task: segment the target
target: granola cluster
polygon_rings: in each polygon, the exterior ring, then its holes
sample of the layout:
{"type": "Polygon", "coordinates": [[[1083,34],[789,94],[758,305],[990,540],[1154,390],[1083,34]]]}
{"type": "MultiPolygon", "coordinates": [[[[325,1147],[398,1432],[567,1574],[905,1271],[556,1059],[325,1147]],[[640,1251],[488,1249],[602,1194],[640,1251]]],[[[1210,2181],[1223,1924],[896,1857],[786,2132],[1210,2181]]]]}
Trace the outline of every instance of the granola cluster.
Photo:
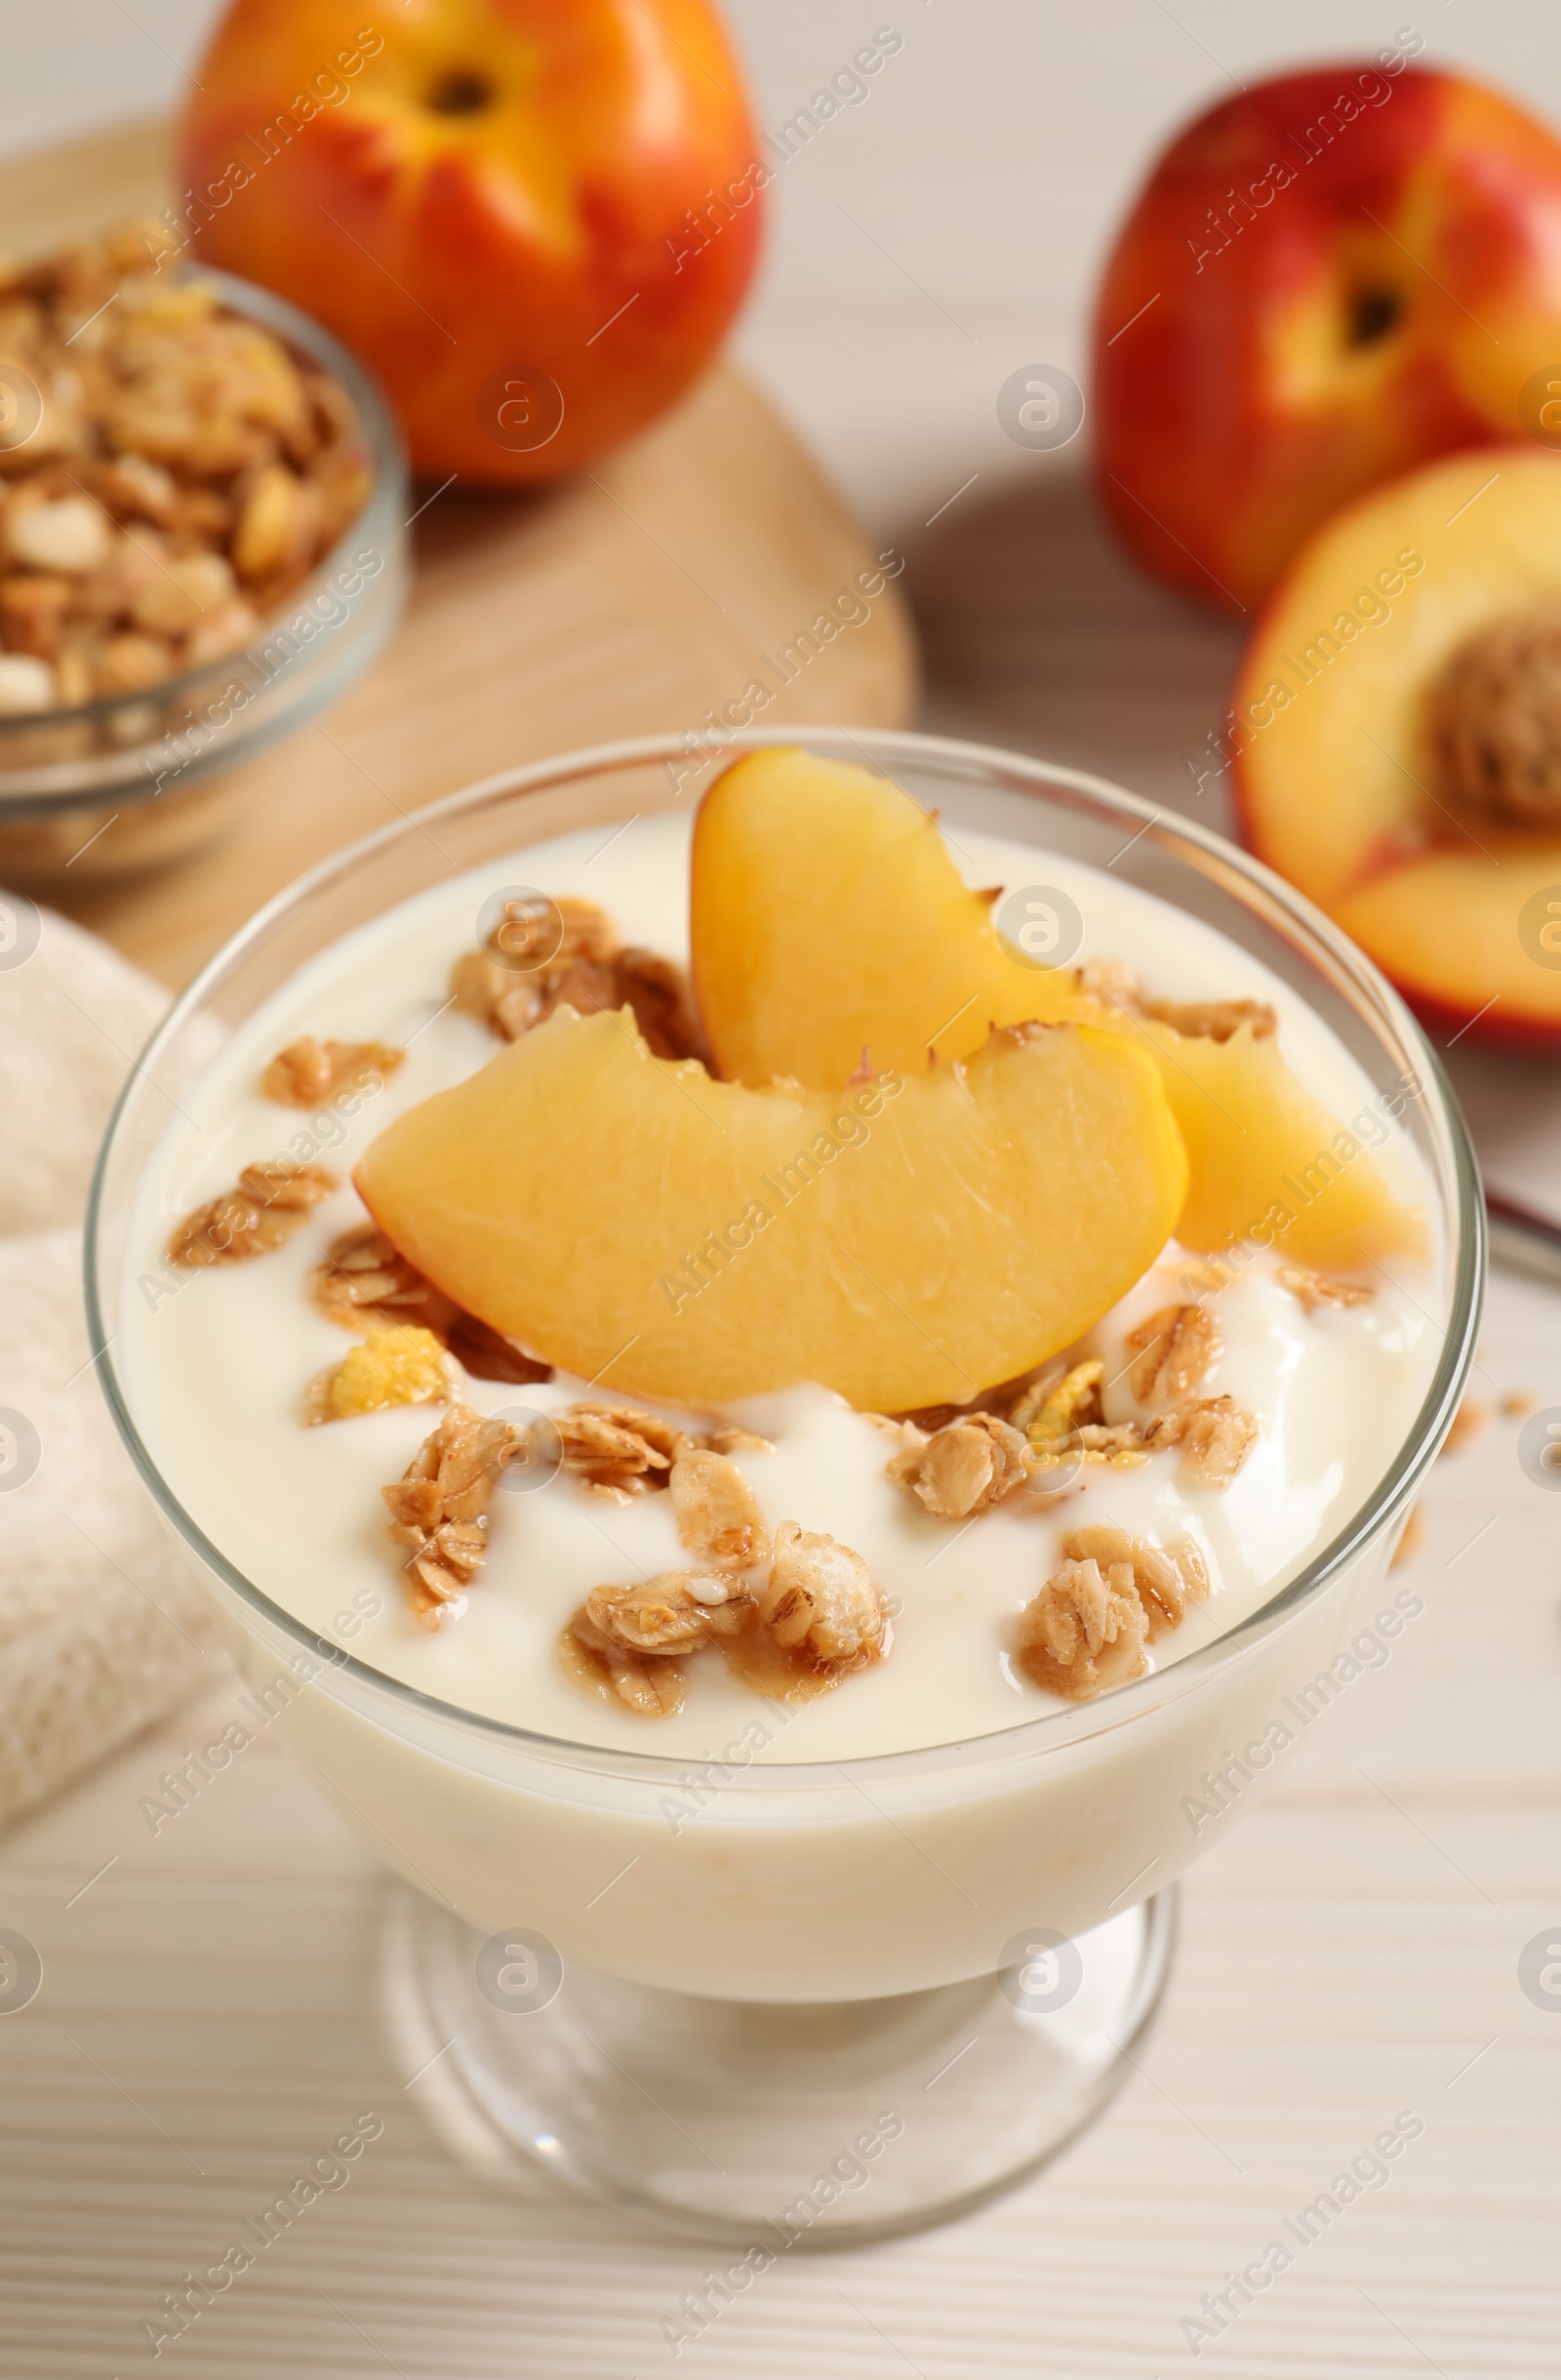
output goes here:
{"type": "Polygon", "coordinates": [[[348,1043],[303,1035],[277,1053],[261,1074],[261,1094],[275,1102],[304,1109],[314,1109],[340,1094],[379,1084],[395,1072],[404,1060],[405,1050],[376,1041],[348,1043]]]}
{"type": "Polygon", "coordinates": [[[1072,970],[1075,988],[1103,1005],[1168,1025],[1177,1032],[1187,1038],[1211,1038],[1223,1044],[1244,1027],[1249,1027],[1254,1039],[1269,1038],[1277,1031],[1277,1014],[1271,1004],[1245,997],[1198,1001],[1176,1001],[1148,995],[1133,968],[1117,959],[1094,959],[1072,970]]]}
{"type": "Polygon", "coordinates": [[[1181,1449],[1183,1470],[1196,1487],[1225,1489],[1238,1472],[1259,1434],[1256,1419],[1227,1394],[1215,1397],[1183,1402],[1153,1418],[1142,1430],[1142,1444],[1149,1453],[1176,1446],[1181,1449]]]}
{"type": "Polygon", "coordinates": [[[235,1189],[190,1211],[175,1228],[166,1245],[170,1262],[182,1269],[202,1268],[249,1260],[284,1244],[305,1221],[309,1209],[338,1189],[336,1178],[322,1166],[278,1159],[245,1166],[235,1189]]]}
{"type": "Polygon", "coordinates": [[[452,970],[451,990],[456,1006],[476,1017],[500,1038],[514,1041],[566,1005],[580,1016],[629,1007],[653,1055],[665,1060],[709,1057],[684,971],[650,950],[620,944],[610,918],[592,903],[567,897],[510,901],[481,948],[461,954],[452,970]]]}
{"type": "Polygon", "coordinates": [[[553,1367],[536,1359],[485,1322],[454,1304],[397,1250],[383,1231],[371,1223],[352,1227],[333,1240],[321,1262],[310,1269],[304,1288],[312,1304],[328,1320],[352,1331],[375,1324],[413,1319],[429,1331],[470,1377],[518,1384],[550,1380],[553,1367]]]}
{"type": "Polygon", "coordinates": [[[1180,1446],[1187,1474],[1199,1487],[1227,1487],[1259,1434],[1256,1420],[1228,1396],[1196,1398],[1192,1393],[1220,1358],[1221,1336],[1208,1309],[1190,1301],[1158,1310],[1127,1337],[1134,1355],[1127,1377],[1136,1401],[1167,1407],[1146,1419],[1106,1425],[1101,1407],[1104,1360],[1089,1357],[1069,1367],[1057,1360],[1024,1382],[991,1392],[977,1405],[939,1422],[928,1434],[912,1417],[892,1425],[899,1448],[886,1465],[891,1479],[932,1515],[961,1521],[1011,1499],[1045,1511],[1085,1466],[1139,1469],[1155,1453],[1180,1446]]]}
{"type": "Polygon", "coordinates": [[[1037,1685],[1071,1700],[1086,1700],[1143,1674],[1148,1667],[1146,1647],[1159,1634],[1180,1626],[1189,1603],[1206,1596],[1210,1584],[1202,1553],[1190,1537],[1165,1549],[1111,1526],[1075,1529],[1062,1539],[1063,1562],[1021,1616],[1015,1650],[1020,1665],[1037,1685]]]}
{"type": "Polygon", "coordinates": [[[18,370],[34,425],[0,443],[0,714],[39,713],[150,689],[182,671],[237,651],[358,517],[370,490],[370,470],[354,409],[343,387],[259,324],[223,305],[210,284],[155,269],[170,236],[162,227],[130,225],[33,264],[0,268],[0,364],[18,370]]]}
{"type": "Polygon", "coordinates": [[[826,1534],[806,1531],[789,1520],[777,1529],[772,1576],[760,1606],[760,1622],[782,1650],[801,1653],[839,1672],[841,1665],[861,1666],[884,1650],[888,1625],[882,1599],[861,1557],[826,1534]]]}
{"type": "Polygon", "coordinates": [[[1021,1394],[1011,1412],[1015,1425],[1025,1429],[1031,1472],[1041,1473],[1087,1465],[1106,1465],[1120,1469],[1137,1468],[1145,1458],[1137,1425],[1106,1425],[1101,1400],[1104,1367],[1102,1359],[1091,1358],[1065,1369],[1060,1364],[1048,1365],[1021,1394]]]}
{"type": "Polygon", "coordinates": [[[950,1422],[903,1449],[889,1462],[889,1476],[938,1517],[963,1518],[995,1505],[1028,1478],[1027,1442],[1021,1432],[993,1414],[976,1413],[950,1422]]]}
{"type": "Polygon", "coordinates": [[[1271,1004],[1247,998],[1190,1002],[1147,998],[1139,1002],[1139,1014],[1167,1025],[1186,1038],[1209,1038],[1223,1044],[1245,1026],[1255,1040],[1272,1037],[1277,1029],[1277,1015],[1271,1004]]]}
{"type": "Polygon", "coordinates": [[[311,1269],[304,1283],[309,1300],[326,1318],[353,1331],[369,1322],[403,1318],[414,1311],[420,1321],[430,1315],[437,1294],[424,1275],[396,1250],[386,1234],[371,1223],[353,1227],[332,1241],[323,1260],[311,1269]]]}
{"type": "Polygon", "coordinates": [[[1278,1268],[1275,1276],[1280,1286],[1296,1299],[1309,1314],[1320,1307],[1352,1308],[1370,1303],[1376,1294],[1374,1285],[1353,1282],[1295,1264],[1284,1264],[1278,1268]]]}
{"type": "Polygon", "coordinates": [[[465,1592],[480,1571],[486,1553],[489,1509],[501,1469],[526,1445],[526,1432],[507,1423],[485,1418],[457,1402],[423,1443],[399,1481],[380,1490],[392,1519],[387,1533],[393,1543],[410,1549],[403,1568],[413,1616],[422,1626],[434,1631],[464,1609],[465,1592]]]}
{"type": "Polygon", "coordinates": [[[788,1701],[810,1700],[888,1651],[889,1620],[884,1599],[861,1556],[829,1536],[782,1520],[771,1538],[752,1488],[730,1455],[687,1437],[670,1463],[667,1483],[681,1542],[700,1566],[632,1585],[594,1589],[562,1634],[559,1655],[569,1675],[641,1714],[661,1715],[681,1708],[688,1687],[685,1660],[710,1646],[723,1653],[734,1674],[755,1691],[788,1701]]]}
{"type": "Polygon", "coordinates": [[[634,1407],[580,1401],[555,1417],[564,1468],[577,1475],[586,1488],[615,1502],[625,1503],[638,1496],[669,1485],[673,1464],[684,1449],[698,1442],[688,1432],[648,1412],[634,1407]]]}
{"type": "Polygon", "coordinates": [[[1223,1343],[1215,1317],[1206,1306],[1189,1301],[1159,1309],[1127,1335],[1127,1346],[1136,1352],[1127,1383],[1136,1401],[1145,1406],[1176,1401],[1187,1397],[1220,1359],[1223,1343]]]}
{"type": "Polygon", "coordinates": [[[681,1449],[668,1477],[672,1504],[682,1543],[706,1560],[746,1568],[763,1561],[770,1552],[769,1535],[752,1489],[732,1457],[696,1443],[681,1449]]]}
{"type": "Polygon", "coordinates": [[[751,1592],[740,1581],[721,1574],[691,1571],[667,1573],[633,1587],[606,1586],[594,1589],[559,1639],[559,1655],[566,1672],[575,1681],[644,1716],[669,1716],[682,1707],[689,1686],[684,1661],[718,1641],[729,1643],[753,1622],[756,1607],[751,1592]]]}

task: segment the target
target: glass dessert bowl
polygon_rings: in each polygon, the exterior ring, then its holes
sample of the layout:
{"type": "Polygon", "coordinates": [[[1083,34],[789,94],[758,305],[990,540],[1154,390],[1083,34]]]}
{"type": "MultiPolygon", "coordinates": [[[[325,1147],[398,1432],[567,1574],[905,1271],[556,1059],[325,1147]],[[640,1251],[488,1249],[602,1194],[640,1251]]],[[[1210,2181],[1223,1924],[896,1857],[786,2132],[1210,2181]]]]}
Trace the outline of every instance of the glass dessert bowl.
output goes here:
{"type": "Polygon", "coordinates": [[[182,857],[215,831],[231,789],[222,774],[335,700],[384,645],[406,598],[407,472],[398,431],[373,380],[318,324],[270,293],[225,274],[174,264],[166,226],[129,223],[0,276],[0,872],[12,881],[104,879],[182,857]]]}
{"type": "Polygon", "coordinates": [[[800,778],[789,734],[741,736],[695,845],[692,934],[702,1028],[682,986],[689,813],[708,780],[673,737],[588,752],[479,786],[328,863],[260,914],[189,989],[146,1053],[109,1128],[88,1223],[88,1303],[109,1402],[162,1512],[206,1577],[252,1687],[326,1795],[416,1889],[397,1905],[389,2003],[408,2070],[453,2146],[491,2171],[539,2160],[599,2196],[761,2256],[910,2227],[977,2201],[1055,2152],[1120,2082],[1166,1976],[1174,1880],[1283,1759],[1308,1711],[1387,1655],[1415,1601],[1385,1580],[1415,1485],[1452,1421],[1472,1357],[1484,1252],[1476,1176],[1461,1122],[1419,1029],[1366,962],[1294,894],[1221,842],[1073,771],[913,735],[810,731],[800,778]],[[942,1261],[895,1188],[909,1176],[936,1220],[973,1180],[1000,1230],[963,1222],[942,1261]],[[960,1026],[938,970],[954,946],[997,1032],[960,1026]],[[719,1068],[683,1055],[707,1029],[719,1068]]]}

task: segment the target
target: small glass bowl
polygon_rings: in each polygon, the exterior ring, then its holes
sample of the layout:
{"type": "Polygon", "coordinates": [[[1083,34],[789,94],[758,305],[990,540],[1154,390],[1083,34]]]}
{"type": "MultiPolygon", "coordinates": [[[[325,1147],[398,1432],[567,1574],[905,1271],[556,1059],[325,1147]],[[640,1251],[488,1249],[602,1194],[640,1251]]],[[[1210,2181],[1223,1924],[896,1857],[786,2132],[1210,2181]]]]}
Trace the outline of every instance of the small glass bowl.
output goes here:
{"type": "Polygon", "coordinates": [[[958,2212],[1031,2171],[1091,2118],[1124,2078],[1169,1971],[1176,1879],[1251,1803],[1273,1757],[1262,1737],[1385,1603],[1384,1634],[1402,1634],[1386,1574],[1418,1483],[1446,1436],[1473,1361],[1484,1269],[1484,1212],[1469,1140],[1432,1050],[1402,1002],[1361,953],[1295,890],[1232,846],[1097,779],[1020,755],[916,734],[809,727],[742,733],[721,757],[781,744],[879,768],[944,819],[1105,870],[1216,929],[1277,976],[1329,1026],[1383,1096],[1418,1085],[1402,1119],[1425,1165],[1445,1331],[1432,1381],[1394,1463],[1329,1543],[1261,1609],[1166,1668],[1086,1704],[1052,1709],[999,1732],[900,1755],[762,1765],[730,1746],[694,1773],[682,1759],[546,1737],[445,1703],[376,1669],[303,1624],[239,1568],[182,1506],[140,1431],[120,1346],[137,1188],[170,1111],[204,1069],[216,1029],[235,1028],[316,952],[460,868],[514,858],[546,837],[685,805],[707,775],[672,736],[577,753],[479,784],[326,862],[262,909],[182,995],[127,1082],[99,1161],[86,1229],[88,1317],[100,1374],[121,1433],[163,1515],[207,1584],[253,1693],[332,1804],[415,1887],[394,1910],[381,1975],[395,2048],[446,2143],[491,2177],[545,2168],[665,2226],[773,2254],[890,2234],[958,2212]],[[1245,1775],[1212,1826],[1194,1819],[1212,1767],[1245,1775]]]}
{"type": "Polygon", "coordinates": [[[408,588],[407,463],[398,427],[376,382],[330,334],[283,299],[232,275],[203,267],[188,274],[213,286],[223,305],[250,318],[343,384],[355,407],[372,475],[369,498],[358,518],[244,648],[147,689],[56,711],[0,718],[0,881],[43,885],[57,879],[102,881],[188,854],[216,830],[230,793],[225,772],[329,706],[371,662],[396,625],[408,588]]]}

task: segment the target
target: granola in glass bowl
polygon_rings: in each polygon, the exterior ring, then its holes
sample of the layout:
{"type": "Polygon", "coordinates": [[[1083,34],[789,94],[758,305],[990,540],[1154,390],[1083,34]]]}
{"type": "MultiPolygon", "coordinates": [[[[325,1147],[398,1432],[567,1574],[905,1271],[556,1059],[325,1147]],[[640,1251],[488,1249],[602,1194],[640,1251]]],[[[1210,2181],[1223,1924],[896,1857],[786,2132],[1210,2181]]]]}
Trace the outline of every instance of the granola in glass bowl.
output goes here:
{"type": "Polygon", "coordinates": [[[282,302],[220,274],[174,269],[163,227],[128,224],[40,261],[0,266],[0,872],[45,877],[81,859],[83,873],[108,874],[179,853],[208,829],[217,802],[213,772],[319,706],[370,658],[393,623],[402,593],[404,468],[395,433],[373,384],[327,336],[282,302]]]}

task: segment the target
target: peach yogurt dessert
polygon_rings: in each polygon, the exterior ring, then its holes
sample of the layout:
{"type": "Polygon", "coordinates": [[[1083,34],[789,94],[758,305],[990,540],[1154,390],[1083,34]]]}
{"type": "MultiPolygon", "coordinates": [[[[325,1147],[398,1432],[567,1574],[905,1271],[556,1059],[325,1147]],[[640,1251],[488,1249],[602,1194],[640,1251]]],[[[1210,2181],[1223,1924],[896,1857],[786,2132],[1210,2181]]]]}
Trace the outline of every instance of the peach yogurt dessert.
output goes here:
{"type": "Polygon", "coordinates": [[[1271,1671],[1200,1721],[1171,1716],[1144,1754],[1130,1727],[1098,1727],[1045,1778],[1004,1756],[1013,1730],[1113,1695],[1211,1644],[1272,1599],[1366,1505],[1415,1429],[1442,1346],[1427,1181],[1400,1118],[1418,1084],[1381,1092],[1310,1008],[1216,930],[1102,871],[1048,856],[1043,867],[1088,920],[1088,957],[1052,968],[1002,930],[1039,865],[1031,846],[960,827],[958,846],[888,778],[777,746],[737,761],[686,817],[562,834],[403,903],[314,956],[234,1031],[170,1123],[139,1189],[118,1362],[137,1430],[176,1499],[221,1557],[284,1611],[440,1708],[517,1730],[502,1775],[304,1690],[287,1715],[303,1760],[477,1924],[534,1923],[587,1967],[740,1998],[848,1997],[988,1972],[1020,1923],[1097,1924],[1148,1842],[1163,1881],[1191,1851],[1177,1796],[1278,1706],[1271,1671]],[[866,1807],[838,1764],[992,1742],[974,1778],[882,1776],[866,1807]],[[928,1944],[927,1876],[882,1824],[882,1804],[967,1901],[928,1944]],[[629,1862],[635,1875],[587,1912],[581,1888],[629,1862]]]}

